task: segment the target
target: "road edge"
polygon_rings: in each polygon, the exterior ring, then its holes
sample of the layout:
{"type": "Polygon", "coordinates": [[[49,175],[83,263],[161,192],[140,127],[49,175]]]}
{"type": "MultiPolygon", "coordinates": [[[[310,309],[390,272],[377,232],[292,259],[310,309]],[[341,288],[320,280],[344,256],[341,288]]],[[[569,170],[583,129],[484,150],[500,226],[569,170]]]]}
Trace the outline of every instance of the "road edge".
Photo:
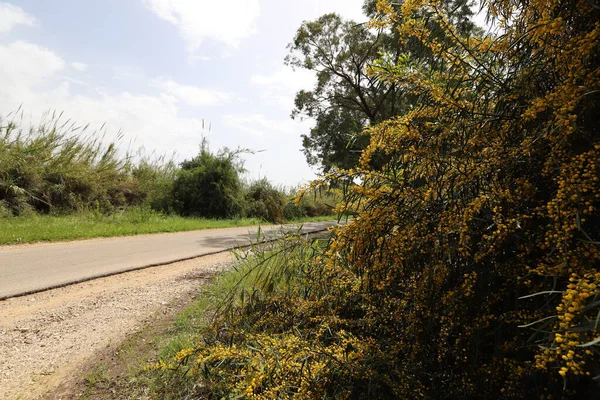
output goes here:
{"type": "MultiPolygon", "coordinates": [[[[250,247],[257,244],[268,243],[281,240],[281,236],[276,238],[267,238],[259,242],[242,245],[233,246],[223,250],[208,252],[167,261],[149,264],[141,266],[127,268],[120,270],[107,273],[97,274],[87,277],[45,287],[16,294],[0,296],[0,301],[4,301],[9,299],[21,297],[43,292],[54,289],[61,288],[106,277],[114,276],[129,272],[161,266],[170,264],[199,258],[212,255],[228,252],[235,249],[241,249],[250,247]]],[[[332,227],[326,227],[328,228],[304,232],[300,233],[303,235],[309,235],[328,231],[332,227]]],[[[341,226],[339,222],[334,226],[341,226]]]]}

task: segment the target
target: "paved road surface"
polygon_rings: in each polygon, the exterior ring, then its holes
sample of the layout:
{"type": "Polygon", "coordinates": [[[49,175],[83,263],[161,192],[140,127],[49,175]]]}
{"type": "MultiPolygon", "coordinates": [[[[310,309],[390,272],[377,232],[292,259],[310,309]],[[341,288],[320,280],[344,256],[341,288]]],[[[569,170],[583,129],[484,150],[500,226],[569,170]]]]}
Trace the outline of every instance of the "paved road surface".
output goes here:
{"type": "MultiPolygon", "coordinates": [[[[0,246],[0,299],[33,292],[152,265],[162,264],[222,251],[233,247],[249,244],[257,239],[257,227],[241,227],[176,233],[145,235],[117,238],[57,243],[11,246],[0,246]]],[[[322,230],[336,224],[333,222],[305,223],[301,230],[306,233],[322,230]]],[[[262,227],[265,237],[276,237],[281,230],[281,226],[262,227]]]]}

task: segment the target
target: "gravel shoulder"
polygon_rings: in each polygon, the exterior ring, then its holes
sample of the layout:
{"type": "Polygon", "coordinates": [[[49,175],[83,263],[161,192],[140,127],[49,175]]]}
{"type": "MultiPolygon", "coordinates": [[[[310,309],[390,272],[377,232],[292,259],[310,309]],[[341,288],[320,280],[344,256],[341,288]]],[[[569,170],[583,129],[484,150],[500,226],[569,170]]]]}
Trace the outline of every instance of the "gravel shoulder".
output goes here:
{"type": "Polygon", "coordinates": [[[0,399],[38,399],[78,374],[86,361],[109,348],[114,347],[149,324],[156,322],[157,316],[171,314],[175,308],[183,307],[195,297],[211,275],[229,267],[233,261],[230,253],[221,253],[160,266],[120,274],[26,296],[0,301],[0,399]]]}

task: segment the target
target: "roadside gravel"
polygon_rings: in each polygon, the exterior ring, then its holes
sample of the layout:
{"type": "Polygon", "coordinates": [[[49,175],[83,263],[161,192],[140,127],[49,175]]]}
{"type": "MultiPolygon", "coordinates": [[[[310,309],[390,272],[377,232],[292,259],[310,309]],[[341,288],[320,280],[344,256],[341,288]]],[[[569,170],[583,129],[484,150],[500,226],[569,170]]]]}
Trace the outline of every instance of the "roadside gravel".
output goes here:
{"type": "Polygon", "coordinates": [[[0,399],[37,399],[74,375],[84,363],[96,353],[122,341],[148,323],[159,313],[168,313],[172,307],[181,307],[191,301],[211,275],[230,266],[233,260],[229,253],[222,253],[121,274],[21,297],[0,301],[0,399]]]}

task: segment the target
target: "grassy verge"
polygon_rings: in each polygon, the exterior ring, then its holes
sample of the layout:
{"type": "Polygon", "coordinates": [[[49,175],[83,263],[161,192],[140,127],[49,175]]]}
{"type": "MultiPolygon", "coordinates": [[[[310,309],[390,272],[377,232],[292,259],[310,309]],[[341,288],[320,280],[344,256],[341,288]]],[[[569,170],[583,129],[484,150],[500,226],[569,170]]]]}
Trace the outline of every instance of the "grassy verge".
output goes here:
{"type": "Polygon", "coordinates": [[[80,367],[78,375],[64,381],[57,387],[50,392],[45,394],[45,399],[113,400],[148,399],[153,389],[153,377],[144,371],[148,363],[158,359],[161,349],[172,340],[176,328],[181,324],[182,318],[176,310],[186,309],[189,299],[182,299],[181,302],[176,302],[169,305],[167,314],[158,312],[150,318],[148,324],[123,342],[116,346],[111,345],[96,354],[92,360],[80,367]]]}
{"type": "Polygon", "coordinates": [[[170,399],[193,398],[199,391],[206,395],[206,389],[196,377],[174,371],[167,373],[147,368],[157,362],[170,362],[177,353],[209,337],[213,324],[225,314],[240,312],[242,305],[249,305],[259,297],[273,290],[281,291],[294,282],[298,264],[321,252],[329,234],[319,234],[318,238],[307,240],[293,235],[282,241],[264,244],[236,253],[237,261],[233,268],[212,277],[209,284],[202,286],[192,303],[183,300],[184,304],[174,304],[172,309],[179,309],[179,312],[167,315],[157,314],[149,325],[115,348],[107,349],[106,354],[101,354],[81,370],[81,375],[71,382],[63,384],[47,398],[69,398],[80,392],[80,399],[109,400],[139,398],[155,398],[170,399]]]}
{"type": "Polygon", "coordinates": [[[290,235],[280,241],[254,246],[250,249],[241,250],[236,254],[238,260],[232,269],[217,276],[213,280],[204,290],[198,300],[186,308],[176,317],[171,331],[162,337],[162,345],[156,356],[157,362],[150,366],[141,374],[153,396],[168,399],[191,398],[228,398],[231,394],[222,387],[200,377],[194,361],[189,357],[180,358],[183,353],[195,352],[198,347],[216,340],[218,332],[227,331],[235,325],[244,331],[251,332],[257,314],[261,314],[268,299],[283,293],[288,293],[293,296],[301,288],[311,290],[303,285],[304,269],[309,261],[322,254],[328,242],[329,234],[323,233],[308,239],[302,236],[290,235]]]}
{"type": "MultiPolygon", "coordinates": [[[[175,216],[166,216],[145,210],[131,210],[125,213],[108,216],[86,213],[63,216],[54,216],[33,214],[22,217],[12,217],[0,219],[0,244],[6,244],[29,243],[47,241],[57,241],[143,234],[173,232],[257,225],[265,225],[266,223],[256,218],[246,218],[226,220],[221,220],[197,218],[186,218],[175,216]]],[[[300,219],[292,222],[297,223],[331,220],[336,218],[333,216],[300,219]]]]}
{"type": "Polygon", "coordinates": [[[335,220],[339,219],[337,214],[333,214],[331,215],[322,216],[308,217],[304,217],[296,219],[289,221],[289,223],[296,223],[313,222],[328,221],[335,220]]]}
{"type": "Polygon", "coordinates": [[[173,232],[217,228],[244,226],[259,224],[261,220],[255,219],[216,220],[194,218],[186,218],[149,213],[148,215],[137,215],[143,213],[134,213],[130,212],[122,215],[102,216],[95,216],[91,214],[80,214],[65,216],[32,215],[25,217],[13,217],[0,220],[0,244],[30,243],[44,241],[54,241],[132,235],[165,232],[173,232]]]}

